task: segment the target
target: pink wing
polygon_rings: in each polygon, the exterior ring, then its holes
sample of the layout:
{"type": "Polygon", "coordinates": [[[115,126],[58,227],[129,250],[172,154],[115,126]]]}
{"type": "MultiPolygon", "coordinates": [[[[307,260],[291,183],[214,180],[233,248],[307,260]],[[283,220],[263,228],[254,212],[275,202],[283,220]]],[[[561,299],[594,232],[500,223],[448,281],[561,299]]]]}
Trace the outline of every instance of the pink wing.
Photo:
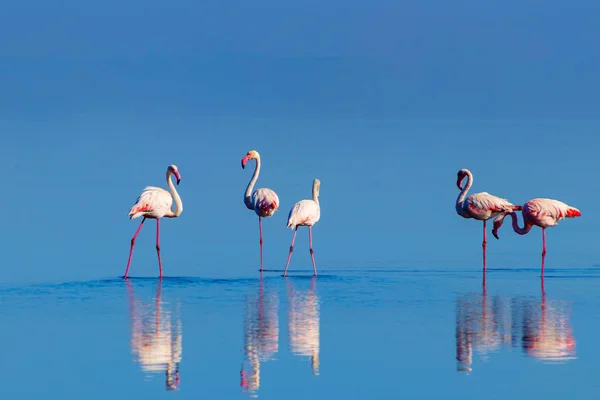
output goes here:
{"type": "Polygon", "coordinates": [[[490,194],[486,192],[471,194],[465,201],[465,207],[467,212],[474,218],[483,220],[492,218],[500,213],[506,211],[519,210],[522,208],[513,204],[507,200],[490,194]]]}
{"type": "Polygon", "coordinates": [[[131,220],[142,216],[151,216],[156,218],[160,218],[165,215],[167,211],[171,209],[173,200],[171,194],[162,188],[149,186],[144,189],[141,195],[137,198],[136,202],[128,213],[131,220]]]}
{"type": "Polygon", "coordinates": [[[554,226],[561,220],[568,217],[569,218],[577,217],[581,216],[581,212],[577,209],[557,200],[541,198],[529,200],[523,207],[523,214],[532,219],[540,226],[554,226]]]}

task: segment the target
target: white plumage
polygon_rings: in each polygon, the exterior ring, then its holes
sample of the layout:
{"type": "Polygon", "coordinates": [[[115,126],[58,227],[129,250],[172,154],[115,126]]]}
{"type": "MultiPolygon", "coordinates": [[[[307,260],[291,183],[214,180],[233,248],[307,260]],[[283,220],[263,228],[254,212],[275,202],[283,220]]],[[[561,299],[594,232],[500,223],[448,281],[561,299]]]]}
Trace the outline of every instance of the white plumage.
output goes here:
{"type": "Polygon", "coordinates": [[[293,230],[298,226],[312,226],[319,221],[320,217],[320,208],[319,204],[312,200],[301,200],[296,203],[289,212],[288,219],[287,227],[293,230]]]}
{"type": "Polygon", "coordinates": [[[255,190],[252,194],[251,198],[252,206],[256,214],[260,217],[266,217],[271,216],[277,211],[279,203],[279,199],[276,193],[272,189],[266,188],[260,188],[255,190]]]}
{"type": "Polygon", "coordinates": [[[479,220],[487,220],[492,218],[505,211],[512,211],[515,206],[506,199],[485,192],[481,192],[470,195],[466,198],[462,204],[463,213],[462,216],[466,218],[473,218],[479,220]]]}
{"type": "Polygon", "coordinates": [[[136,201],[129,212],[130,219],[135,219],[141,216],[144,216],[148,218],[161,218],[171,211],[173,200],[171,193],[159,187],[147,186],[136,200],[136,201]]]}
{"type": "Polygon", "coordinates": [[[582,215],[577,208],[570,206],[563,202],[557,200],[544,198],[537,198],[529,201],[524,204],[522,213],[527,223],[532,223],[541,227],[549,227],[557,225],[559,221],[568,217],[574,217],[582,215]]]}

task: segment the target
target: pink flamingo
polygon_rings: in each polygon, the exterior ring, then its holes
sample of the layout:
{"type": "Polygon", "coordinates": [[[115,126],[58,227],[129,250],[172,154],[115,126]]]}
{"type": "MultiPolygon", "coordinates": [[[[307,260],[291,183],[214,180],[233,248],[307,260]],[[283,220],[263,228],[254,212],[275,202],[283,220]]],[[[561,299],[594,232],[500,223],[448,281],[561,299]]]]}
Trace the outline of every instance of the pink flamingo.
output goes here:
{"type": "Polygon", "coordinates": [[[246,189],[244,197],[244,202],[247,208],[254,211],[258,215],[260,236],[260,271],[263,272],[263,246],[262,223],[262,218],[272,216],[278,209],[280,203],[277,195],[272,189],[264,188],[256,189],[253,193],[252,191],[260,173],[261,161],[259,153],[255,150],[251,150],[242,158],[241,163],[243,169],[249,160],[256,159],[256,166],[252,177],[246,189]]]}
{"type": "Polygon", "coordinates": [[[471,187],[473,183],[473,175],[469,170],[464,168],[458,171],[457,187],[461,190],[456,202],[456,210],[458,214],[464,218],[472,218],[483,221],[483,240],[482,244],[483,252],[483,262],[484,272],[486,269],[486,248],[487,244],[486,235],[486,221],[506,211],[520,210],[522,206],[514,205],[507,200],[490,194],[486,192],[476,193],[471,195],[465,199],[468,191],[471,187]],[[463,189],[462,182],[465,177],[469,177],[466,185],[463,189]]]}
{"type": "Polygon", "coordinates": [[[541,275],[544,276],[544,266],[546,251],[546,245],[545,228],[557,225],[559,221],[565,218],[572,218],[581,216],[581,211],[558,200],[542,198],[536,198],[525,203],[522,208],[522,212],[524,223],[524,228],[519,228],[517,214],[513,211],[504,212],[494,221],[493,234],[499,240],[497,232],[502,225],[506,215],[510,215],[512,219],[513,230],[520,235],[524,235],[528,233],[534,225],[539,226],[542,230],[543,247],[542,254],[542,270],[541,275]]]}
{"type": "Polygon", "coordinates": [[[175,175],[178,186],[180,182],[181,176],[176,165],[170,165],[167,170],[166,179],[171,193],[161,188],[150,186],[146,187],[138,198],[129,212],[130,219],[134,219],[142,216],[144,217],[131,241],[129,257],[124,277],[127,278],[135,242],[138,235],[146,219],[149,218],[156,219],[157,223],[156,240],[156,248],[158,256],[160,278],[162,278],[162,268],[159,239],[160,239],[160,218],[164,217],[169,218],[174,218],[179,217],[183,210],[182,201],[175,188],[171,179],[171,175],[175,175]],[[175,210],[171,210],[173,199],[175,200],[175,210]]]}
{"type": "Polygon", "coordinates": [[[299,226],[308,226],[309,232],[309,246],[314,272],[314,276],[317,276],[317,272],[312,245],[312,226],[318,222],[320,218],[320,206],[319,202],[320,180],[316,178],[313,182],[312,195],[312,200],[301,200],[294,205],[289,213],[287,226],[295,231],[294,232],[290,248],[286,265],[283,276],[286,276],[293,250],[293,246],[296,238],[297,230],[299,226]]]}

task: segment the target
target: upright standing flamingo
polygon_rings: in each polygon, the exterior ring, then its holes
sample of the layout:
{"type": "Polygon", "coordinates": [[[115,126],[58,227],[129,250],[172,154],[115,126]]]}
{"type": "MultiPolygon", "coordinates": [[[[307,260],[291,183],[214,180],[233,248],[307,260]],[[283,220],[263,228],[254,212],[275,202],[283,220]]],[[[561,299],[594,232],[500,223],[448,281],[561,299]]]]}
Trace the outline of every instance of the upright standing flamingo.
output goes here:
{"type": "Polygon", "coordinates": [[[150,186],[146,187],[138,198],[129,212],[130,219],[134,219],[142,216],[144,217],[131,241],[130,251],[127,266],[124,277],[127,278],[135,242],[138,235],[146,219],[149,218],[156,219],[157,223],[156,240],[156,248],[158,257],[160,276],[162,279],[162,266],[160,252],[160,218],[164,217],[169,218],[174,218],[179,217],[183,210],[182,201],[175,188],[171,179],[171,175],[175,175],[178,186],[180,182],[181,176],[176,165],[170,165],[167,170],[166,179],[171,193],[161,188],[150,186]],[[175,210],[171,209],[174,198],[175,202],[175,210]]]}
{"type": "Polygon", "coordinates": [[[272,189],[264,188],[256,189],[253,193],[252,191],[260,173],[261,161],[259,153],[255,150],[251,150],[242,158],[241,162],[242,168],[245,168],[246,163],[252,159],[256,159],[256,166],[252,177],[246,189],[244,197],[244,202],[247,208],[254,211],[258,216],[259,221],[260,243],[260,271],[263,272],[263,246],[262,223],[262,218],[272,216],[278,209],[280,203],[277,195],[272,189]]]}
{"type": "Polygon", "coordinates": [[[318,196],[319,198],[320,182],[318,178],[313,181],[312,196],[312,200],[301,200],[294,205],[289,213],[287,226],[295,231],[294,232],[285,269],[283,276],[286,276],[291,257],[293,251],[293,247],[297,232],[298,226],[308,226],[309,232],[309,246],[314,272],[314,276],[317,276],[317,272],[312,245],[312,227],[320,218],[320,206],[318,196]]]}
{"type": "Polygon", "coordinates": [[[524,223],[524,227],[520,228],[518,224],[518,218],[514,211],[502,213],[494,222],[493,235],[499,240],[497,232],[502,225],[506,215],[511,215],[513,228],[515,232],[520,235],[524,235],[528,233],[534,225],[539,226],[542,230],[543,247],[542,254],[542,270],[541,275],[544,276],[544,267],[546,251],[546,245],[545,228],[557,225],[559,221],[565,218],[572,218],[581,216],[581,212],[577,209],[562,202],[557,200],[542,198],[536,198],[525,203],[522,208],[522,212],[524,223]]]}
{"type": "Polygon", "coordinates": [[[483,252],[483,262],[484,272],[486,269],[486,248],[487,244],[486,235],[486,221],[506,211],[520,210],[522,206],[514,205],[507,200],[490,194],[486,192],[476,193],[471,195],[465,199],[468,191],[471,187],[473,183],[473,174],[467,169],[462,169],[458,171],[457,187],[461,190],[456,202],[456,210],[458,214],[464,218],[472,218],[483,221],[483,240],[482,244],[483,252]],[[462,182],[466,176],[468,179],[467,184],[463,189],[462,182]]]}

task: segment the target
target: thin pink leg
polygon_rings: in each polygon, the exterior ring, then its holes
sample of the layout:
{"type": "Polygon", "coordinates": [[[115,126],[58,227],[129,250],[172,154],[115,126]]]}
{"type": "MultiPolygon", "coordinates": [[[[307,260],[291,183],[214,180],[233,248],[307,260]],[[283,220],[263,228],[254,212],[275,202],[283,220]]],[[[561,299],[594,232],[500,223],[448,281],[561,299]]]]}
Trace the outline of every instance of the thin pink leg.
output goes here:
{"type": "Polygon", "coordinates": [[[543,249],[542,252],[542,271],[541,275],[543,278],[544,274],[544,269],[546,250],[546,243],[545,228],[542,228],[543,249]]]}
{"type": "Polygon", "coordinates": [[[128,277],[128,273],[130,266],[131,259],[134,246],[136,239],[146,219],[146,217],[144,217],[139,226],[132,239],[131,240],[130,251],[127,265],[125,273],[123,277],[126,278],[128,277]]]}
{"type": "Polygon", "coordinates": [[[484,273],[486,270],[486,249],[487,245],[486,226],[486,220],[484,220],[483,223],[483,240],[482,244],[483,254],[483,265],[484,273]]]}
{"type": "Polygon", "coordinates": [[[313,248],[312,243],[312,226],[309,226],[309,244],[310,252],[312,260],[313,268],[314,272],[314,276],[317,276],[317,273],[315,261],[313,248]]]}
{"type": "Polygon", "coordinates": [[[160,219],[158,218],[156,219],[157,223],[156,242],[156,248],[158,257],[159,267],[159,277],[162,278],[162,265],[160,251],[160,219]]]}
{"type": "Polygon", "coordinates": [[[259,217],[259,221],[260,241],[260,270],[258,271],[262,272],[263,270],[263,244],[262,225],[262,220],[260,216],[259,217]]]}
{"type": "Polygon", "coordinates": [[[296,225],[293,236],[290,248],[286,265],[283,276],[286,276],[288,268],[291,258],[293,250],[293,246],[295,241],[296,236],[298,227],[296,225]]]}

